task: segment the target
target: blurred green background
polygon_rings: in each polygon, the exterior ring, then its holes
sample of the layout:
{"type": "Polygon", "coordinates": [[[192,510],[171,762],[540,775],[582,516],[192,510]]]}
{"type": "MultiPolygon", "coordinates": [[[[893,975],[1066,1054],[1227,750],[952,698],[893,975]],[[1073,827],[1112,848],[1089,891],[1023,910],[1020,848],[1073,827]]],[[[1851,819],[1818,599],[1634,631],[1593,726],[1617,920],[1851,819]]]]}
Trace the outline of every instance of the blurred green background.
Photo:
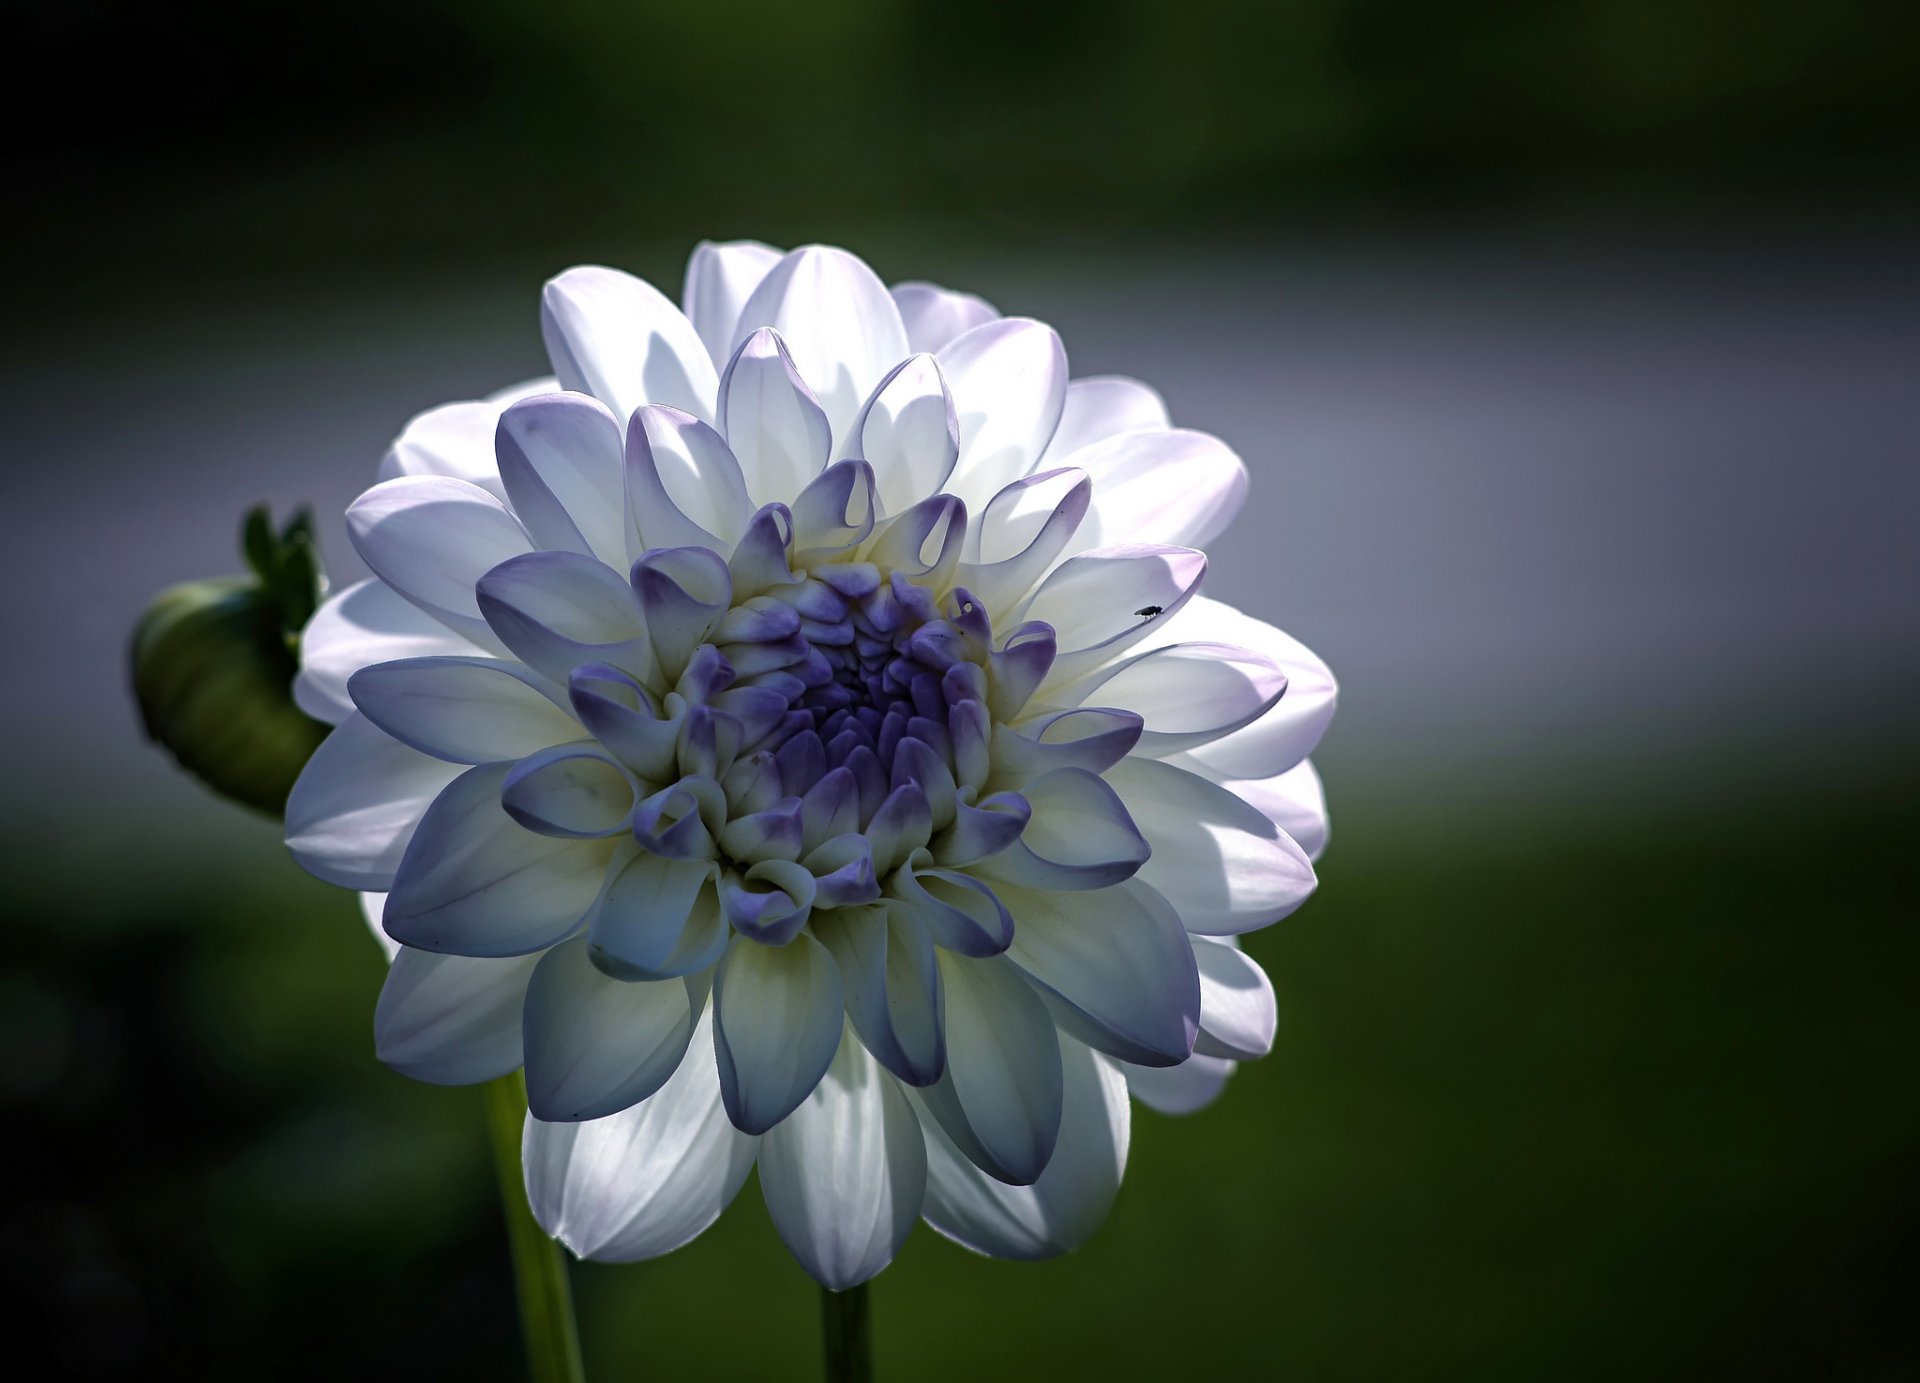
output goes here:
{"type": "MultiPolygon", "coordinates": [[[[882,1378],[1897,1379],[1920,1373],[1912,1316],[1920,1266],[1920,943],[1912,867],[1920,773],[1909,691],[1920,668],[1919,105],[1912,90],[1920,11],[1884,5],[1551,0],[971,4],[210,3],[182,4],[8,5],[25,80],[1,96],[14,282],[0,356],[11,419],[7,720],[0,1092],[16,1168],[0,1201],[0,1253],[15,1368],[36,1378],[515,1378],[521,1366],[477,1095],[409,1084],[372,1060],[369,1021],[383,966],[352,902],[295,871],[270,824],[208,800],[139,741],[120,658],[135,613],[161,584],[238,567],[229,536],[246,502],[313,498],[336,571],[354,572],[334,518],[408,413],[540,370],[531,303],[543,276],[583,258],[624,264],[675,288],[681,255],[700,236],[844,242],[894,277],[942,277],[1058,323],[1082,368],[1135,370],[1165,387],[1179,421],[1225,434],[1255,467],[1255,504],[1218,553],[1209,589],[1270,614],[1330,657],[1346,702],[1323,756],[1336,825],[1316,899],[1252,945],[1281,998],[1277,1050],[1189,1121],[1137,1112],[1129,1179],[1107,1230],[1076,1257],[1029,1267],[979,1261],[922,1228],[873,1290],[882,1378]]],[[[780,1248],[751,1185],[713,1232],[660,1263],[575,1269],[590,1377],[807,1378],[818,1371],[815,1290],[780,1248]]]]}

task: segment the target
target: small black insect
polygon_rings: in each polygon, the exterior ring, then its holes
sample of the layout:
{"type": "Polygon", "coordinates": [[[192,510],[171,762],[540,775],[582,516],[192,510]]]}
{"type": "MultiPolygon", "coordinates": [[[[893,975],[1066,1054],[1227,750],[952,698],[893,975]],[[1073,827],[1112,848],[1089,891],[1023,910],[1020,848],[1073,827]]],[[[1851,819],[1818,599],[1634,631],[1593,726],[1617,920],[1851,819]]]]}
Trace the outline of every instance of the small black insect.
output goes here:
{"type": "Polygon", "coordinates": [[[1159,605],[1150,605],[1135,611],[1136,616],[1147,617],[1151,617],[1156,616],[1162,613],[1163,607],[1159,605]]]}

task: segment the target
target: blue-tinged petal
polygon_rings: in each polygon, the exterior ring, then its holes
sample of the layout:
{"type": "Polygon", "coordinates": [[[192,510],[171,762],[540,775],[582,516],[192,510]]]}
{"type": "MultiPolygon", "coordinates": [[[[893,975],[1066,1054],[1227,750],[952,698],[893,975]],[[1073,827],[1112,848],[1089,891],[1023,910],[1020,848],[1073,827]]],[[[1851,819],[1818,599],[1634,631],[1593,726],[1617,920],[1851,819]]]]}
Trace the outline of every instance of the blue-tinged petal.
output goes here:
{"type": "Polygon", "coordinates": [[[1219,1097],[1237,1064],[1231,1060],[1196,1054],[1180,1065],[1169,1067],[1122,1066],[1129,1092],[1143,1103],[1160,1113],[1178,1116],[1194,1113],[1219,1097]]]}
{"type": "Polygon", "coordinates": [[[632,569],[632,581],[661,676],[669,684],[677,681],[714,624],[726,613],[732,598],[731,576],[724,558],[707,547],[652,548],[640,557],[632,569]]]}
{"type": "Polygon", "coordinates": [[[635,781],[629,772],[595,743],[578,742],[555,746],[529,755],[515,766],[504,781],[500,798],[507,813],[529,830],[557,837],[588,838],[608,836],[627,831],[636,801],[635,781]]]}
{"type": "Polygon", "coordinates": [[[586,937],[577,937],[549,950],[537,965],[526,992],[524,1022],[526,1080],[530,1112],[539,1120],[576,1121],[606,1117],[651,1096],[670,1079],[687,1052],[698,1013],[694,995],[684,979],[637,983],[609,977],[591,962],[586,937]]]}
{"type": "Polygon", "coordinates": [[[937,953],[946,1007],[947,1064],[940,1080],[919,1093],[923,1106],[965,1158],[994,1179],[1013,1185],[1031,1185],[1040,1177],[1053,1157],[1062,1122],[1062,1052],[1056,1025],[1044,1002],[1019,970],[1003,957],[973,960],[943,950],[937,953]]]}
{"type": "Polygon", "coordinates": [[[1144,724],[1138,713],[1103,707],[1082,707],[1069,710],[1044,713],[1014,726],[997,726],[991,748],[992,770],[997,780],[1016,787],[1059,768],[1072,767],[1099,774],[1128,755],[1140,740],[1144,724]]]}
{"type": "Polygon", "coordinates": [[[814,933],[831,950],[843,978],[849,1015],[862,1042],[883,1066],[910,1085],[925,1086],[939,1079],[945,1067],[944,1003],[935,946],[929,932],[900,910],[882,906],[843,909],[815,920],[814,933]]]}
{"type": "Polygon", "coordinates": [[[934,1230],[976,1252],[1000,1258],[1031,1261],[1053,1257],[1083,1246],[1106,1220],[1124,1174],[1130,1139],[1130,1113],[1126,1082],[1112,1062],[1068,1038],[1060,1043],[1064,1090],[1058,1143],[1044,1172],[1030,1185],[1008,1185],[984,1173],[941,1129],[928,1126],[928,1183],[924,1215],[934,1230]]]}
{"type": "Polygon", "coordinates": [[[377,1003],[374,1020],[376,1053],[381,1061],[402,1074],[424,1082],[445,1085],[477,1084],[510,1073],[522,1065],[521,1015],[526,989],[539,957],[479,958],[436,954],[403,947],[395,955],[377,1003]]]}
{"type": "Polygon", "coordinates": [[[1154,851],[1137,877],[1166,896],[1190,932],[1233,935],[1265,926],[1297,908],[1315,888],[1314,870],[1301,847],[1262,813],[1223,788],[1195,774],[1154,760],[1131,757],[1106,774],[1154,851]]]}
{"type": "Polygon", "coordinates": [[[765,1133],[805,1101],[829,1066],[838,1047],[844,1020],[843,988],[831,954],[808,934],[800,933],[786,946],[769,946],[744,936],[735,937],[716,973],[714,993],[716,1049],[723,1097],[729,1117],[744,1133],[765,1133]]]}
{"type": "Polygon", "coordinates": [[[615,978],[642,980],[666,979],[702,971],[719,962],[729,936],[713,884],[714,867],[707,861],[676,860],[631,848],[616,859],[588,920],[590,955],[596,965],[615,978]]]}
{"type": "Polygon", "coordinates": [[[1056,769],[1021,786],[1032,815],[1019,839],[1002,851],[977,861],[971,869],[984,877],[1039,889],[1089,890],[1105,888],[1135,875],[1150,855],[1150,847],[1115,790],[1097,774],[1071,767],[1056,769]]]}
{"type": "Polygon", "coordinates": [[[347,533],[361,559],[391,588],[454,631],[490,650],[499,647],[475,603],[475,588],[482,575],[500,563],[531,550],[533,544],[516,518],[495,495],[465,481],[435,476],[412,476],[379,483],[362,494],[346,511],[347,533]]]}
{"type": "Polygon", "coordinates": [[[478,606],[501,643],[522,661],[562,685],[576,667],[590,663],[608,663],[644,680],[655,670],[640,601],[627,580],[597,559],[573,552],[538,552],[510,560],[485,573],[478,582],[478,606]]]}
{"type": "Polygon", "coordinates": [[[355,708],[346,688],[349,678],[363,667],[415,657],[479,655],[477,646],[396,593],[377,578],[368,578],[339,591],[324,601],[300,635],[300,669],[293,688],[294,699],[304,712],[330,724],[340,724],[355,708]]]}
{"type": "Polygon", "coordinates": [[[432,802],[459,774],[458,767],[422,753],[390,737],[357,712],[341,723],[316,749],[290,793],[285,816],[285,841],[300,867],[331,885],[378,892],[389,888],[409,843],[432,802]]]}
{"type": "Polygon", "coordinates": [[[420,751],[454,763],[477,764],[518,758],[544,748],[579,738],[580,725],[552,700],[531,672],[515,663],[474,657],[429,657],[398,660],[360,669],[349,681],[349,692],[362,714],[390,735],[420,751]]]}
{"type": "Polygon", "coordinates": [[[1015,922],[989,882],[960,871],[932,867],[930,854],[917,853],[912,862],[896,871],[885,885],[890,904],[926,930],[942,948],[974,958],[995,956],[1007,949],[1015,922]]]}
{"type": "Polygon", "coordinates": [[[517,515],[538,547],[586,552],[617,568],[628,564],[623,423],[600,401],[582,393],[554,393],[519,401],[501,414],[495,443],[502,485],[517,515]]]}
{"type": "Polygon", "coordinates": [[[723,1111],[712,1037],[712,1009],[709,1005],[684,1059],[668,1082],[651,1098],[609,1117],[584,1123],[545,1123],[529,1115],[521,1150],[529,1203],[540,1225],[580,1257],[613,1263],[655,1258],[691,1241],[715,1221],[737,1193],[752,1167],[759,1140],[739,1133],[723,1111]]]}
{"type": "Polygon", "coordinates": [[[1289,685],[1284,670],[1260,652],[1228,644],[1189,641],[1132,654],[1077,678],[1043,686],[1036,700],[1058,704],[1106,704],[1133,711],[1142,717],[1143,731],[1136,753],[1159,757],[1200,748],[1257,722],[1280,702],[1289,685]]]}
{"type": "Polygon", "coordinates": [[[554,838],[525,830],[502,808],[499,794],[512,765],[501,763],[470,768],[445,789],[426,812],[403,857],[388,896],[383,924],[391,937],[417,949],[475,956],[524,955],[550,946],[576,929],[599,893],[610,846],[601,841],[554,838]]]}
{"type": "Polygon", "coordinates": [[[742,873],[726,872],[719,881],[719,895],[722,911],[737,933],[769,948],[789,947],[810,917],[818,886],[811,872],[795,861],[763,858],[742,873]]]}
{"type": "Polygon", "coordinates": [[[792,504],[794,559],[796,565],[820,563],[845,553],[865,541],[875,526],[876,514],[873,468],[864,460],[840,460],[812,479],[792,504]]]}
{"type": "Polygon", "coordinates": [[[1172,1065],[1184,1060],[1194,1050],[1203,996],[1192,943],[1173,909],[1152,890],[1131,882],[1095,892],[1072,893],[1028,890],[1003,885],[1001,895],[1014,918],[1014,933],[1008,955],[1041,989],[1061,1027],[1083,1042],[1120,1059],[1146,1065],[1172,1065]]]}
{"type": "Polygon", "coordinates": [[[574,668],[568,679],[568,699],[581,723],[606,749],[644,780],[653,783],[669,782],[677,775],[674,765],[679,733],[678,719],[660,719],[653,696],[631,675],[607,664],[590,663],[574,668]]]}

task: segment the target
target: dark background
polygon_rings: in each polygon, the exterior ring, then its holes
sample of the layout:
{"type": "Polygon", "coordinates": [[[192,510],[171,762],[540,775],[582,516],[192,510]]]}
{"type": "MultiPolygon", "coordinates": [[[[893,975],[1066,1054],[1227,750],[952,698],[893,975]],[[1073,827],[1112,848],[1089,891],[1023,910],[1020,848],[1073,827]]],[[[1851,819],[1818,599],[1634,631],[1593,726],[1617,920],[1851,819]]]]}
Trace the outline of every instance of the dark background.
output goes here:
{"type": "MultiPolygon", "coordinates": [[[[1058,325],[1079,372],[1128,371],[1160,385],[1178,421],[1226,436],[1255,475],[1247,514],[1216,550],[1209,587],[1306,638],[1343,676],[1343,711],[1321,756],[1335,819],[1319,897],[1253,944],[1281,998],[1277,1049],[1190,1121],[1137,1113],[1130,1176],[1107,1230],[1078,1256],[1036,1267],[979,1261],[921,1229],[873,1289],[883,1378],[1279,1376],[1302,1379],[1904,1379],[1920,1370],[1912,1320],[1920,1262],[1919,942],[1914,885],[1920,654],[1920,10],[1883,4],[1628,0],[704,5],[6,3],[12,75],[0,97],[7,238],[5,639],[0,1103],[14,1163],[0,1212],[10,1362],[27,1377],[512,1379],[520,1366],[477,1096],[409,1084],[373,1061],[368,1026],[382,965],[350,899],[300,876],[267,823],[209,799],[140,741],[121,662],[131,620],[160,585],[238,567],[233,535],[246,502],[314,500],[336,579],[356,575],[337,517],[410,413],[540,372],[537,284],[570,262],[611,261],[673,289],[699,237],[842,242],[892,278],[937,277],[1058,325]]],[[[716,1230],[666,1261],[575,1270],[590,1376],[804,1378],[816,1371],[815,1291],[782,1251],[750,1186],[716,1230]]]]}

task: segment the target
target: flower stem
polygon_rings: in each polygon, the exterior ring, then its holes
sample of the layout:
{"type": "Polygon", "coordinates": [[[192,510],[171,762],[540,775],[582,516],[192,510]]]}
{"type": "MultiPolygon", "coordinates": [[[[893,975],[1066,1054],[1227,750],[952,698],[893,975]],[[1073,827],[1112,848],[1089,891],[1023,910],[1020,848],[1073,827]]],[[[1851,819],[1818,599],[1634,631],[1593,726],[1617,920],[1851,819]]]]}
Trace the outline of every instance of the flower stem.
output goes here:
{"type": "Polygon", "coordinates": [[[826,1383],[871,1383],[873,1376],[868,1285],[863,1283],[841,1293],[821,1288],[826,1383]]]}
{"type": "Polygon", "coordinates": [[[566,1265],[560,1250],[533,1218],[525,1193],[521,1159],[522,1132],[527,1109],[523,1076],[517,1072],[484,1085],[489,1131],[514,1269],[522,1334],[532,1383],[581,1383],[584,1377],[566,1265]]]}

